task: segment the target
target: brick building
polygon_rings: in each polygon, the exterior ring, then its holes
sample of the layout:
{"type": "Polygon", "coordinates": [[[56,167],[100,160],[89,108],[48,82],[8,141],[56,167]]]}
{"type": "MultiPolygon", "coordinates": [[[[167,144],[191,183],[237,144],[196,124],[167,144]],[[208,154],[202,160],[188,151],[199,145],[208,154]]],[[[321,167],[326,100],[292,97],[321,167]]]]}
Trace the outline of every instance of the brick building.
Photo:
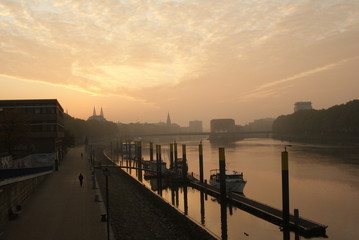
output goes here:
{"type": "MultiPolygon", "coordinates": [[[[62,160],[63,156],[64,121],[64,110],[56,99],[36,99],[34,100],[0,100],[0,132],[1,136],[0,147],[0,152],[9,152],[9,149],[14,149],[14,151],[20,151],[33,154],[42,153],[51,153],[56,154],[56,160],[62,160]],[[26,133],[27,143],[17,143],[14,140],[12,148],[8,147],[9,143],[6,139],[11,137],[5,137],[15,133],[11,133],[9,125],[14,123],[18,125],[22,125],[23,129],[26,129],[26,133]]],[[[21,131],[17,130],[17,134],[21,134],[21,131]]]]}

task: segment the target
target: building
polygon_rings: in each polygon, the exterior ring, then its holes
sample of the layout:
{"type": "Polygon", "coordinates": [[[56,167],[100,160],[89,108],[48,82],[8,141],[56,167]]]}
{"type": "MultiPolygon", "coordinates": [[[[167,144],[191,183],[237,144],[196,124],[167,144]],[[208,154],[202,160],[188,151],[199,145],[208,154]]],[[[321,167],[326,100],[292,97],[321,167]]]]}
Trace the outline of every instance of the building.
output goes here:
{"type": "Polygon", "coordinates": [[[310,102],[296,102],[294,105],[294,112],[296,112],[300,110],[311,110],[312,108],[312,103],[310,102]]]}
{"type": "Polygon", "coordinates": [[[101,108],[100,114],[98,115],[96,115],[96,111],[95,106],[93,110],[93,115],[88,118],[88,120],[95,120],[102,121],[106,121],[106,119],[105,119],[102,107],[101,108]]]}
{"type": "Polygon", "coordinates": [[[235,121],[232,119],[212,119],[210,122],[211,133],[232,133],[236,131],[235,121]]]}
{"type": "Polygon", "coordinates": [[[63,157],[64,120],[64,110],[56,99],[36,99],[34,100],[0,100],[0,133],[6,136],[1,138],[0,152],[8,152],[9,154],[13,154],[13,152],[19,152],[35,154],[42,153],[48,153],[55,154],[56,160],[61,160],[63,157]],[[21,138],[19,136],[26,138],[28,142],[20,142],[21,138]],[[18,126],[13,130],[9,130],[10,125],[18,126]],[[18,140],[10,140],[15,138],[17,135],[18,140]]]}
{"type": "Polygon", "coordinates": [[[203,130],[202,121],[195,120],[193,121],[189,121],[189,128],[188,128],[189,130],[187,131],[192,132],[202,132],[203,130]]]}

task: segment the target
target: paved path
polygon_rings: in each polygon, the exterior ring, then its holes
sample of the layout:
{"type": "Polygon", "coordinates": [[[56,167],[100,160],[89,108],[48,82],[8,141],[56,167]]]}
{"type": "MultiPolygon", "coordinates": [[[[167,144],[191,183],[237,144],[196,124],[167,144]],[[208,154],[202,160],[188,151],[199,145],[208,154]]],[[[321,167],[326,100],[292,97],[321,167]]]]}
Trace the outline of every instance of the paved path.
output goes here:
{"type": "Polygon", "coordinates": [[[41,184],[23,205],[23,210],[18,219],[9,222],[5,231],[3,239],[8,240],[80,240],[98,240],[107,239],[106,223],[100,221],[103,207],[99,203],[94,201],[96,193],[92,186],[90,171],[86,160],[81,158],[81,152],[85,152],[83,148],[78,147],[70,150],[59,167],[59,171],[52,174],[41,184]],[[84,177],[83,186],[80,187],[78,176],[81,172],[84,177]]]}

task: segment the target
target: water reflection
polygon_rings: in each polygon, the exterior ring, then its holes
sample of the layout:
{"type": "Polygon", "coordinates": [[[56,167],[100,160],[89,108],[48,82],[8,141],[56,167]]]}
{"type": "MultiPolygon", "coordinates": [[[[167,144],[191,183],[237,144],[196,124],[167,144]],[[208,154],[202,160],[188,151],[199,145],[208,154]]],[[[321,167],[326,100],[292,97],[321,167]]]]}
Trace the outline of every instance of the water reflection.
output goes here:
{"type": "MultiPolygon", "coordinates": [[[[328,232],[330,239],[359,239],[359,231],[356,227],[359,209],[356,203],[359,199],[359,149],[355,150],[346,148],[340,149],[334,155],[326,152],[334,151],[323,147],[300,145],[294,144],[289,153],[290,162],[291,206],[299,208],[305,217],[324,224],[329,225],[328,232]]],[[[157,193],[160,186],[162,197],[193,219],[207,228],[218,236],[225,236],[229,239],[300,239],[299,235],[292,232],[280,230],[277,226],[253,216],[235,207],[228,205],[224,208],[218,201],[207,200],[206,194],[188,187],[184,190],[181,186],[174,186],[170,188],[163,181],[159,186],[157,182],[144,181],[143,183],[157,193]],[[225,224],[222,220],[226,214],[225,224]],[[227,229],[225,233],[221,230],[227,229]],[[153,190],[153,185],[157,185],[153,190]]],[[[269,139],[249,139],[231,145],[226,151],[226,157],[228,161],[228,168],[243,171],[248,181],[245,195],[281,209],[280,166],[279,161],[281,152],[285,143],[269,139]]],[[[204,140],[204,174],[208,177],[209,170],[218,167],[218,156],[217,147],[213,147],[204,140]]],[[[198,173],[198,141],[186,142],[188,146],[187,155],[190,172],[198,173]]],[[[163,158],[168,160],[165,154],[163,158]]]]}
{"type": "Polygon", "coordinates": [[[205,199],[205,195],[202,191],[200,194],[200,207],[201,219],[201,223],[204,227],[205,225],[205,205],[204,203],[205,199]]]}
{"type": "Polygon", "coordinates": [[[221,211],[221,234],[222,240],[226,240],[228,239],[227,228],[227,203],[225,199],[221,199],[220,207],[221,211]]]}

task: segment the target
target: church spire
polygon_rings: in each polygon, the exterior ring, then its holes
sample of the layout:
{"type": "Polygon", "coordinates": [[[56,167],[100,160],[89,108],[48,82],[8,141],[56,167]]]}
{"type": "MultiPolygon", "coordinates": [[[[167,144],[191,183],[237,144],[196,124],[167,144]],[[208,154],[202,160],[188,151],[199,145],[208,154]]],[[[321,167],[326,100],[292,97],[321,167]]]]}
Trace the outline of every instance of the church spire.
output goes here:
{"type": "Polygon", "coordinates": [[[101,106],[101,109],[100,116],[104,117],[103,110],[101,106]]]}
{"type": "Polygon", "coordinates": [[[171,121],[169,113],[168,112],[167,121],[167,125],[170,126],[171,125],[171,121]]]}
{"type": "Polygon", "coordinates": [[[96,110],[94,106],[93,112],[93,116],[96,116],[96,110]]]}

